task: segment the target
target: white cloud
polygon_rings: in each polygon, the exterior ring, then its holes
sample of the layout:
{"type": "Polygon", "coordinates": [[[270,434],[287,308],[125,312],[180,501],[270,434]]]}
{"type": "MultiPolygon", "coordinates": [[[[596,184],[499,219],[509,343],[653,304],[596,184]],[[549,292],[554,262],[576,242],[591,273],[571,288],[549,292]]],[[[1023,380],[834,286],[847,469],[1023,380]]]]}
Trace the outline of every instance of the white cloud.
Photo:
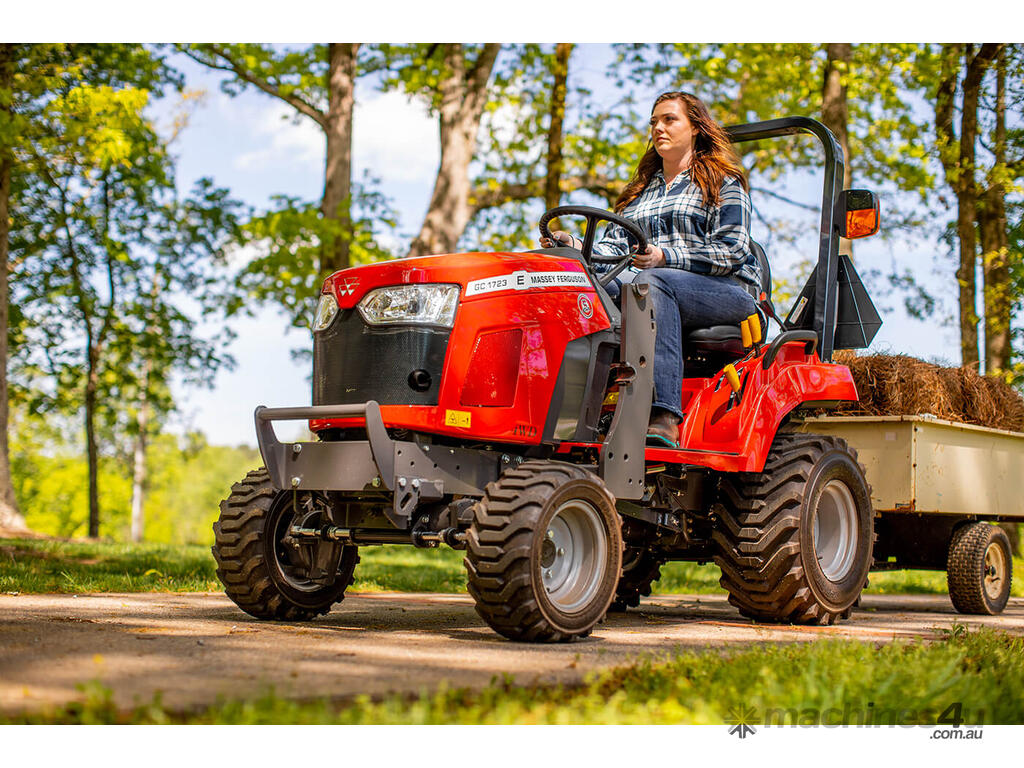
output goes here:
{"type": "MultiPolygon", "coordinates": [[[[385,182],[431,182],[436,174],[440,158],[437,122],[423,106],[397,92],[387,92],[357,101],[354,118],[353,152],[354,178],[360,178],[365,170],[385,182]]],[[[296,112],[286,105],[269,102],[255,109],[244,107],[236,100],[221,94],[217,109],[235,126],[248,125],[249,140],[244,143],[257,147],[238,154],[232,162],[236,169],[248,171],[284,166],[299,170],[323,173],[325,142],[323,131],[308,118],[293,119],[296,112]]]]}
{"type": "Polygon", "coordinates": [[[255,110],[239,109],[237,103],[223,96],[221,109],[229,113],[229,119],[236,125],[243,121],[248,123],[252,138],[259,148],[239,154],[234,160],[234,166],[240,170],[251,170],[269,167],[284,166],[323,173],[325,153],[325,140],[323,132],[311,119],[301,116],[297,120],[295,111],[286,105],[271,102],[255,110]]]}
{"type": "Polygon", "coordinates": [[[385,182],[429,182],[434,179],[440,160],[438,127],[436,119],[430,116],[423,106],[397,92],[374,94],[373,98],[357,101],[354,118],[353,154],[355,170],[354,177],[359,179],[364,169],[385,182]]]}

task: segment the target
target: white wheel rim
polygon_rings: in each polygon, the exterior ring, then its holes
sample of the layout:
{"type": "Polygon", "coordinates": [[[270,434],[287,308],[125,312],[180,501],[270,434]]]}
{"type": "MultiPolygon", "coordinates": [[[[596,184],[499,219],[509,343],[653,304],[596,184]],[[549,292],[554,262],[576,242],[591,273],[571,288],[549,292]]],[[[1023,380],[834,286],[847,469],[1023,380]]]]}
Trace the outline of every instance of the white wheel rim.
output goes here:
{"type": "Polygon", "coordinates": [[[846,484],[838,480],[831,480],[824,486],[814,514],[813,527],[814,550],[820,567],[826,578],[833,582],[840,582],[849,574],[855,561],[858,539],[857,507],[851,492],[846,484]]]}
{"type": "Polygon", "coordinates": [[[1003,549],[998,543],[992,542],[986,549],[984,559],[985,570],[984,575],[984,590],[989,599],[993,601],[1000,599],[1007,571],[1007,565],[1003,549]]]}
{"type": "Polygon", "coordinates": [[[561,505],[549,523],[542,542],[540,563],[543,586],[550,602],[559,610],[566,613],[576,612],[586,607],[598,592],[607,568],[608,542],[604,525],[596,509],[586,501],[575,499],[561,505]]]}

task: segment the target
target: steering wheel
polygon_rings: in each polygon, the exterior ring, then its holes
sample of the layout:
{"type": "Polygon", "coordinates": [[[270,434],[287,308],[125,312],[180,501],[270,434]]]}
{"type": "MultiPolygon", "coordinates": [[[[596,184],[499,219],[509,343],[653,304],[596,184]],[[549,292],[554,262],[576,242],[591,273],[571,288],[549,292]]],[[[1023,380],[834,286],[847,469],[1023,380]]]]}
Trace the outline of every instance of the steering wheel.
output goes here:
{"type": "Polygon", "coordinates": [[[539,220],[540,237],[553,240],[548,224],[552,219],[564,215],[580,215],[586,217],[587,227],[581,251],[584,263],[589,267],[593,263],[616,264],[613,269],[599,277],[598,281],[602,286],[606,285],[627,267],[635,254],[646,252],[648,245],[645,235],[637,224],[615,213],[594,207],[577,205],[566,205],[553,208],[545,212],[539,220]],[[597,231],[597,223],[601,221],[607,221],[622,227],[637,239],[639,248],[623,257],[594,254],[593,249],[597,231]]]}

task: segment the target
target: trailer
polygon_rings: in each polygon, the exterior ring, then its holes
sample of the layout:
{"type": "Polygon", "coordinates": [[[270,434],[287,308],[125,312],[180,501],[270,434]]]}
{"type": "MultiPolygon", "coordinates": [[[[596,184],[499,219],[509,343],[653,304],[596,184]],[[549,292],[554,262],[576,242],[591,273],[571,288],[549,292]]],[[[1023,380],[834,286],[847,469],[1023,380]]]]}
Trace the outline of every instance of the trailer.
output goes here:
{"type": "Polygon", "coordinates": [[[856,451],[870,485],[876,537],[871,571],[921,569],[946,571],[951,600],[960,613],[991,614],[1002,612],[1009,597],[1012,574],[1011,548],[1006,533],[992,523],[1024,521],[1024,502],[1019,489],[1024,473],[1024,433],[947,421],[926,414],[911,416],[821,416],[801,419],[798,431],[843,438],[856,451]]]}

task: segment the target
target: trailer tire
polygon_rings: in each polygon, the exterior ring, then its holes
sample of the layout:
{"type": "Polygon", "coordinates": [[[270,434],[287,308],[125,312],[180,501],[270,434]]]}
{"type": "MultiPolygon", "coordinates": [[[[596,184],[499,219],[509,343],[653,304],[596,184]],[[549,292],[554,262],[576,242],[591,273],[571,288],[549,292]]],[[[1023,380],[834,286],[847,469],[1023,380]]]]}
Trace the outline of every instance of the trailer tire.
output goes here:
{"type": "Polygon", "coordinates": [[[528,461],[504,473],[497,481],[487,485],[484,496],[475,508],[474,521],[467,534],[468,590],[475,600],[477,612],[492,629],[511,640],[535,642],[564,642],[587,636],[604,617],[614,597],[622,559],[621,523],[612,495],[599,477],[580,467],[554,461],[528,461]]]}
{"type": "Polygon", "coordinates": [[[617,585],[615,598],[609,610],[611,612],[624,612],[629,608],[638,606],[642,597],[651,596],[652,586],[661,576],[660,568],[666,561],[647,550],[640,548],[628,548],[624,554],[622,574],[617,585]]]}
{"type": "Polygon", "coordinates": [[[985,615],[996,615],[1004,610],[1009,598],[1012,578],[1012,556],[1009,540],[1002,528],[983,522],[976,522],[958,527],[952,535],[947,562],[947,582],[950,599],[957,611],[964,614],[985,615]]]}
{"type": "Polygon", "coordinates": [[[722,572],[720,583],[729,592],[729,600],[743,615],[763,621],[826,625],[849,616],[865,584],[871,564],[874,538],[870,488],[854,451],[840,438],[808,434],[778,433],[761,473],[722,477],[718,513],[720,521],[713,534],[717,549],[715,559],[722,572]]]}
{"type": "Polygon", "coordinates": [[[305,621],[328,612],[332,605],[342,600],[346,589],[352,583],[354,569],[359,560],[357,547],[334,544],[341,549],[335,580],[329,585],[320,585],[302,577],[301,570],[290,561],[286,545],[281,541],[294,516],[291,493],[274,488],[266,468],[248,472],[243,480],[233,485],[229,497],[220,503],[220,518],[214,525],[215,541],[212,551],[218,567],[216,572],[229,598],[244,611],[255,618],[294,621],[305,621]]]}

